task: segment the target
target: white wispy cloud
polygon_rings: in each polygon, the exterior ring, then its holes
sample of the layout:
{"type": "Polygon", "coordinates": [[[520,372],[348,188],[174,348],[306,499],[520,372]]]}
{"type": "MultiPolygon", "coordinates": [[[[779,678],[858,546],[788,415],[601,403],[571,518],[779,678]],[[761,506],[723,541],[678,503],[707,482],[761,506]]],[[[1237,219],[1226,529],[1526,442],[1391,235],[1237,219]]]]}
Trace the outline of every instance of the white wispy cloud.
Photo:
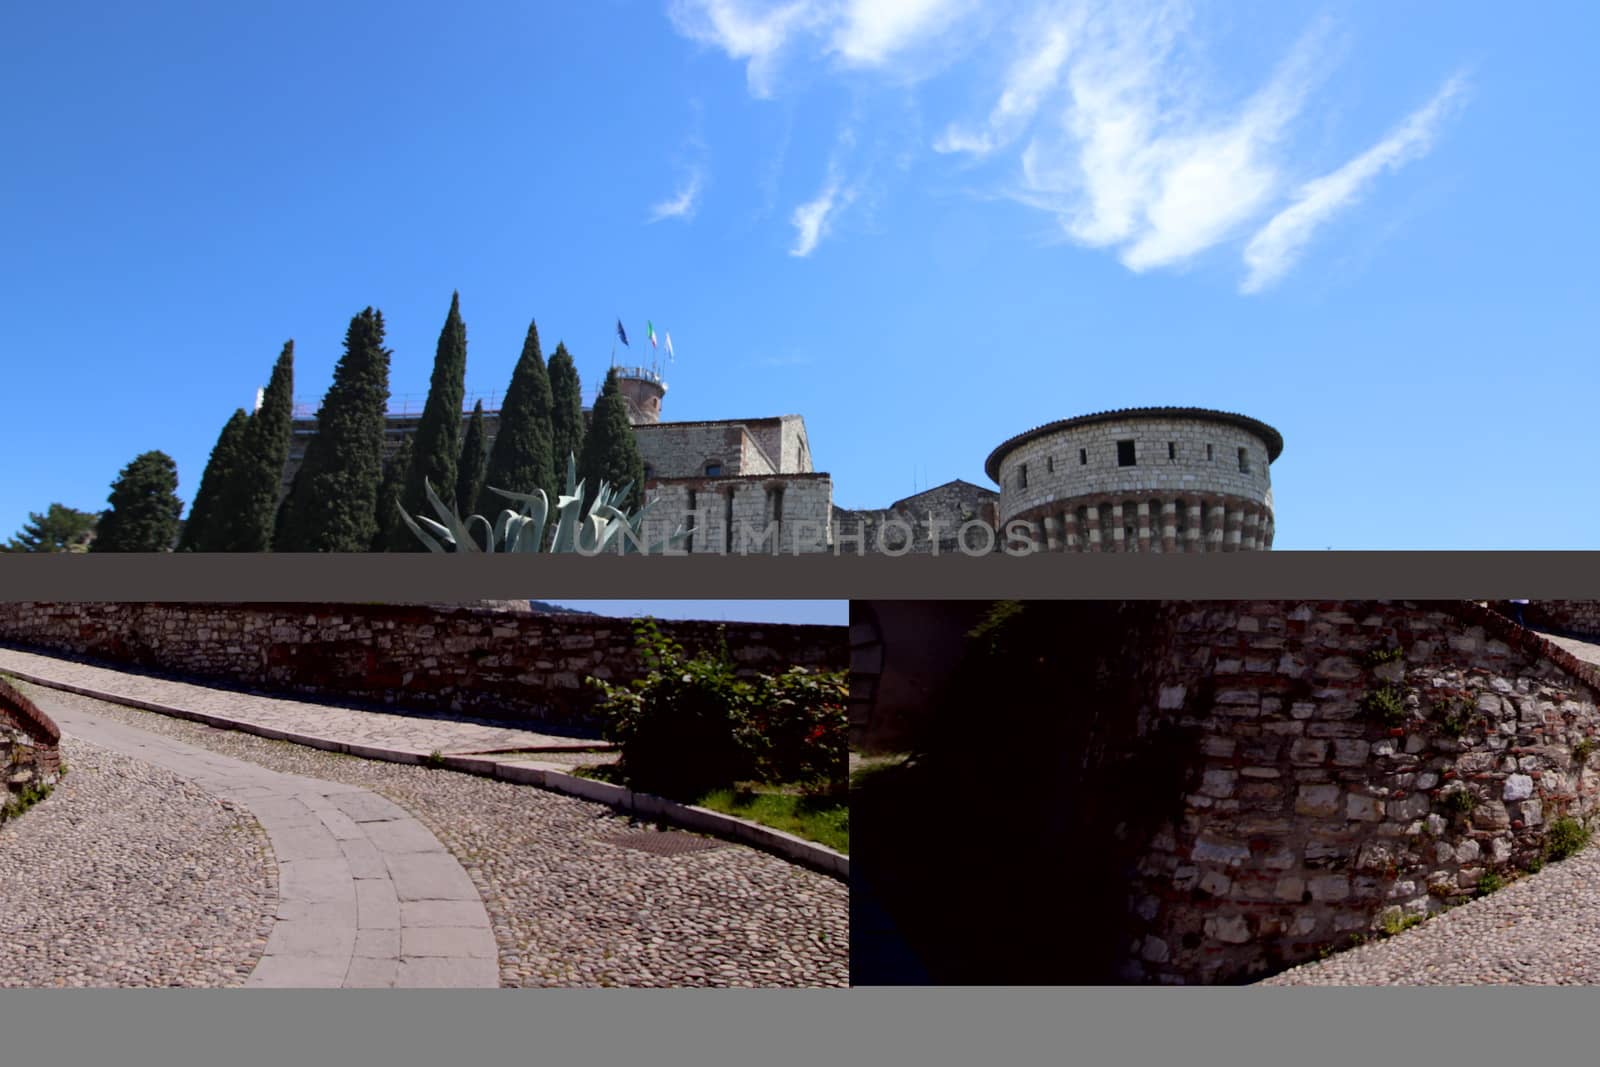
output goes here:
{"type": "Polygon", "coordinates": [[[1461,100],[1466,87],[1464,77],[1457,75],[1447,80],[1431,99],[1375,145],[1332,172],[1301,185],[1290,205],[1274,215],[1248,243],[1242,256],[1249,272],[1240,287],[1243,293],[1257,293],[1282,277],[1299,257],[1316,231],[1337,213],[1354,204],[1377,177],[1426,154],[1433,145],[1437,128],[1461,100]]]}
{"type": "Polygon", "coordinates": [[[750,0],[673,0],[668,10],[669,16],[680,33],[693,39],[721,49],[732,58],[746,62],[747,82],[752,95],[770,97],[778,57],[793,36],[816,25],[828,6],[812,0],[792,0],[778,4],[754,2],[750,0]]]}
{"type": "Polygon", "coordinates": [[[686,180],[679,188],[675,195],[654,205],[651,209],[651,223],[669,219],[692,219],[697,208],[703,185],[704,176],[701,168],[695,167],[686,180]]]}
{"type": "Polygon", "coordinates": [[[1034,116],[1047,94],[1057,85],[1081,19],[1079,12],[1070,12],[1030,26],[1027,33],[1028,41],[1010,64],[1003,89],[988,116],[984,129],[976,132],[959,124],[951,124],[932,147],[939,153],[964,153],[984,157],[1013,140],[1034,116]]]}
{"type": "Polygon", "coordinates": [[[868,67],[883,64],[897,54],[946,28],[973,7],[971,0],[850,0],[832,7],[827,20],[834,23],[830,48],[848,64],[868,67]]]}
{"type": "Polygon", "coordinates": [[[1121,7],[1086,22],[1080,43],[1067,64],[1065,95],[1053,127],[1035,134],[1019,158],[1025,202],[1053,208],[1070,239],[1087,246],[1115,248],[1123,264],[1135,272],[1178,264],[1230,237],[1262,211],[1281,188],[1281,161],[1276,150],[1321,72],[1327,28],[1321,24],[1305,34],[1262,87],[1234,107],[1205,107],[1212,92],[1191,66],[1183,45],[1192,38],[1189,9],[1183,4],[1167,3],[1145,8],[1121,7]]]}
{"type": "MultiPolygon", "coordinates": [[[[1440,117],[1460,90],[1452,87],[1384,140],[1330,175],[1302,184],[1307,167],[1296,158],[1297,138],[1315,91],[1335,67],[1344,43],[1329,19],[1317,19],[1273,67],[1240,84],[1217,70],[1191,0],[774,0],[670,0],[678,30],[746,63],[751,93],[773,95],[780,56],[789,53],[815,70],[846,76],[857,100],[875,84],[903,92],[955,55],[991,72],[969,109],[917,148],[1003,166],[1010,176],[997,192],[1052,216],[1066,242],[1109,252],[1134,273],[1181,266],[1214,249],[1243,249],[1244,291],[1255,292],[1288,271],[1312,233],[1368,187],[1378,175],[1427,150],[1440,117]]],[[[797,235],[790,254],[807,257],[866,184],[860,173],[847,183],[832,164],[819,191],[790,215],[797,235]]],[[[914,169],[904,152],[896,160],[901,174],[914,169]]]]}
{"type": "Polygon", "coordinates": [[[827,236],[832,219],[854,199],[854,192],[844,187],[836,175],[830,175],[816,197],[797,206],[791,216],[791,223],[797,233],[789,255],[803,258],[809,256],[823,237],[827,236]]]}

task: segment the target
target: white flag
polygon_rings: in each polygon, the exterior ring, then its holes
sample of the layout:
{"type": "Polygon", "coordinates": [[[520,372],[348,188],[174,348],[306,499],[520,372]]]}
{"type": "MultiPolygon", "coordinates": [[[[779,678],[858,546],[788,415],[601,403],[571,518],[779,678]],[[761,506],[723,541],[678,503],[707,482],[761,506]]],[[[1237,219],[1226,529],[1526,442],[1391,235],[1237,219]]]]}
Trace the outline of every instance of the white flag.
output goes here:
{"type": "Polygon", "coordinates": [[[664,346],[670,362],[673,358],[674,354],[670,332],[664,333],[664,346]]]}

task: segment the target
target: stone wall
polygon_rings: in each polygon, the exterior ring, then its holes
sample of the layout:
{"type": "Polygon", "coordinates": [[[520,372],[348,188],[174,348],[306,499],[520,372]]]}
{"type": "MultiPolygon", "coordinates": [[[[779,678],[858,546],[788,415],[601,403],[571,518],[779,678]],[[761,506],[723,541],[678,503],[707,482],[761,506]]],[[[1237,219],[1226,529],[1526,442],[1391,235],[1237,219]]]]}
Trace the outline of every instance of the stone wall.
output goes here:
{"type": "Polygon", "coordinates": [[[1524,609],[1524,618],[1532,626],[1562,633],[1596,638],[1600,638],[1600,601],[1569,600],[1565,601],[1539,601],[1528,604],[1524,609]]]}
{"type": "MultiPolygon", "coordinates": [[[[0,642],[261,690],[423,710],[450,711],[503,720],[535,720],[550,728],[590,726],[597,693],[583,682],[586,677],[622,683],[642,673],[629,620],[579,615],[510,613],[477,607],[451,608],[399,605],[0,603],[0,642]]],[[[691,651],[717,648],[724,636],[733,657],[744,670],[773,672],[795,665],[845,670],[848,659],[846,627],[662,620],[661,629],[691,651]]]]}
{"type": "Polygon", "coordinates": [[[1491,611],[1465,603],[1254,602],[1171,605],[1174,637],[1140,720],[1147,725],[1165,722],[1192,737],[1192,761],[1180,817],[1152,837],[1137,867],[1131,905],[1138,937],[1121,977],[1147,982],[1235,981],[1303,961],[1409,916],[1425,916],[1472,895],[1483,875],[1527,867],[1538,860],[1547,823],[1564,814],[1589,822],[1600,805],[1600,779],[1588,754],[1600,732],[1600,672],[1491,611]]]}
{"type": "Polygon", "coordinates": [[[1151,491],[1173,495],[1219,493],[1270,504],[1268,447],[1259,437],[1239,427],[1216,421],[1170,417],[1133,417],[1095,422],[1038,436],[1009,450],[998,463],[1002,517],[1008,518],[1047,503],[1073,497],[1151,491]],[[1119,465],[1118,441],[1131,440],[1135,443],[1135,465],[1119,465]],[[1244,450],[1246,469],[1241,469],[1239,451],[1244,450]],[[1028,467],[1024,481],[1021,468],[1028,467]]]}
{"type": "MultiPolygon", "coordinates": [[[[925,663],[893,655],[971,625],[879,601],[859,636],[858,673],[877,665],[876,693],[908,724],[896,694],[921,702],[930,758],[939,758],[940,787],[991,826],[1022,826],[1002,854],[1023,857],[990,880],[1014,896],[1019,876],[1050,880],[1058,899],[1029,923],[1074,923],[1075,955],[1029,973],[1029,980],[1158,983],[1225,983],[1257,978],[1473,896],[1485,875],[1505,876],[1538,864],[1551,820],[1570,816],[1600,830],[1600,669],[1472,602],[1293,601],[1121,602],[1026,603],[1001,632],[1011,658],[987,665],[971,690],[952,685],[951,652],[925,663]],[[967,694],[952,707],[938,695],[949,688],[967,694]],[[1111,899],[1094,899],[1102,886],[1115,887],[1111,899]]],[[[990,964],[957,980],[969,980],[1009,961],[970,943],[965,949],[990,964]]],[[[870,705],[853,709],[858,738],[876,715],[870,705]]],[[[1000,907],[998,898],[968,901],[968,908],[1000,907]]]]}
{"type": "MultiPolygon", "coordinates": [[[[6,790],[0,800],[7,800],[16,795],[53,786],[60,776],[59,730],[54,722],[42,712],[25,696],[0,678],[0,774],[4,775],[6,790]]],[[[0,821],[5,820],[10,804],[0,804],[0,821]]]]}
{"type": "Polygon", "coordinates": [[[826,474],[679,479],[653,485],[647,496],[655,502],[644,527],[651,537],[660,537],[680,524],[696,532],[681,547],[692,554],[795,554],[797,543],[801,552],[827,552],[832,542],[832,481],[826,474]]]}
{"type": "MultiPolygon", "coordinates": [[[[833,508],[832,526],[840,554],[878,555],[886,546],[892,555],[902,554],[901,547],[906,545],[905,554],[956,554],[964,551],[957,538],[964,523],[981,522],[994,532],[994,551],[1000,551],[1004,535],[998,528],[996,509],[997,496],[994,491],[958,479],[896,502],[885,509],[853,509],[833,508]]],[[[985,546],[985,535],[975,530],[968,535],[967,553],[977,553],[985,546]]]]}

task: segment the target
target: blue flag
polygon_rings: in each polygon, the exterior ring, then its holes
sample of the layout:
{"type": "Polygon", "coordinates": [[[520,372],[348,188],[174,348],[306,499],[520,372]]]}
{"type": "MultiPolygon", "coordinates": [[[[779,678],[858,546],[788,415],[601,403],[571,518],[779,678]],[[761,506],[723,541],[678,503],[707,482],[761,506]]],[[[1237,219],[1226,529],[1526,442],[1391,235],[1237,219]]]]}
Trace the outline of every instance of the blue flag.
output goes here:
{"type": "Polygon", "coordinates": [[[622,343],[626,346],[629,344],[628,339],[619,317],[616,327],[618,336],[622,343]]]}

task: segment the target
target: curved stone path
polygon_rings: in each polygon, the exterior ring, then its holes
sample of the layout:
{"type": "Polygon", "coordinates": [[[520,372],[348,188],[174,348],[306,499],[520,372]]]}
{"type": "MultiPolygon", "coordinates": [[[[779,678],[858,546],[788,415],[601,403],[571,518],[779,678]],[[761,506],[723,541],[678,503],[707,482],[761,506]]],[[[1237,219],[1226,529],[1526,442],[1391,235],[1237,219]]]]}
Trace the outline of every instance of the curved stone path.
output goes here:
{"type": "Polygon", "coordinates": [[[265,947],[278,910],[277,873],[271,848],[260,826],[247,812],[224,802],[179,775],[69,735],[60,746],[67,772],[47,799],[0,827],[0,986],[11,988],[102,987],[224,987],[241,985],[253,971],[265,947]]]}
{"type": "MultiPolygon", "coordinates": [[[[498,958],[487,959],[501,986],[846,986],[849,982],[849,899],[844,883],[746,846],[683,834],[667,835],[694,848],[665,856],[630,844],[646,828],[604,805],[528,786],[427,766],[368,760],[152,713],[32,684],[28,694],[70,734],[75,716],[130,729],[144,741],[169,741],[302,781],[289,789],[299,808],[268,804],[291,822],[317,821],[332,834],[323,813],[345,815],[337,801],[349,789],[370,794],[412,817],[448,849],[486,909],[498,958]]],[[[121,673],[36,656],[30,673],[86,685],[84,671],[95,671],[94,688],[115,690],[121,673]]],[[[365,979],[373,965],[354,962],[346,977],[365,979]]],[[[408,967],[395,980],[419,984],[418,968],[408,967]]],[[[15,663],[11,650],[0,650],[0,671],[15,663]]],[[[329,977],[332,967],[307,961],[302,966],[329,977]]],[[[305,705],[296,713],[315,717],[321,706],[305,705]]],[[[140,676],[140,686],[160,686],[161,680],[140,676]]],[[[402,919],[419,910],[402,901],[402,919]]],[[[408,944],[402,939],[400,959],[409,962],[408,944]]],[[[381,938],[361,938],[363,951],[381,938]]],[[[438,747],[421,737],[423,752],[438,747]]]]}
{"type": "Polygon", "coordinates": [[[257,987],[498,987],[495,943],[487,914],[471,879],[428,829],[393,802],[362,788],[284,773],[126,725],[34,686],[31,695],[67,734],[178,775],[221,800],[249,811],[265,831],[278,866],[278,911],[261,958],[245,985],[257,987]]]}

